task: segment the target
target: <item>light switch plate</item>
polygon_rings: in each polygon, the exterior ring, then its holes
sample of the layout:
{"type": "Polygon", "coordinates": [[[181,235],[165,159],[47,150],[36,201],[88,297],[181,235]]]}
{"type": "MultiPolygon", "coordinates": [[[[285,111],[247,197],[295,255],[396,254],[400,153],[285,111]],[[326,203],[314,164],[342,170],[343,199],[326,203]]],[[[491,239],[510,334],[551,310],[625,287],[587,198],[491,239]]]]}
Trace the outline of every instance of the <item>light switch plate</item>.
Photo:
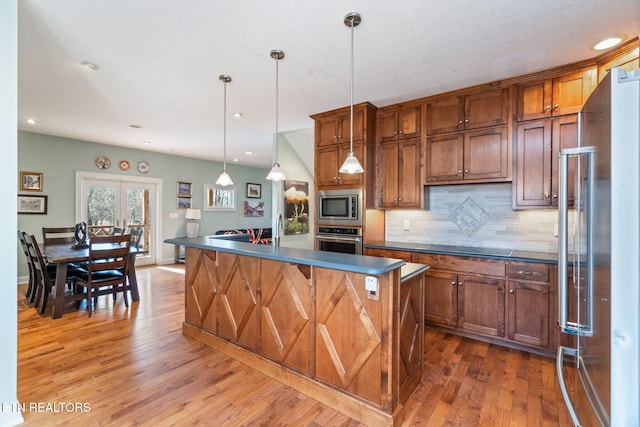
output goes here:
{"type": "Polygon", "coordinates": [[[410,231],[410,220],[404,220],[403,223],[403,230],[406,231],[410,231]]]}
{"type": "Polygon", "coordinates": [[[377,292],[378,290],[378,280],[376,277],[372,276],[367,276],[365,279],[365,289],[370,292],[377,292]]]}
{"type": "Polygon", "coordinates": [[[172,212],[170,213],[169,214],[169,218],[172,219],[177,219],[178,217],[178,213],[172,212]]]}

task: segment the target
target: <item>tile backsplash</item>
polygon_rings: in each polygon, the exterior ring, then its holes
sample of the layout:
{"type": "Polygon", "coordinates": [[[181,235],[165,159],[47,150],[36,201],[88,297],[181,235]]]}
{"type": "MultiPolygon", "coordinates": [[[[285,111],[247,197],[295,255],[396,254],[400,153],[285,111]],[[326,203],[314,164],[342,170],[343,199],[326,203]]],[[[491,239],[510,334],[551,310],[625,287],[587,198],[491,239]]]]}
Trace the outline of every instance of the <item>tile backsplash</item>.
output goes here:
{"type": "Polygon", "coordinates": [[[556,209],[542,209],[518,211],[512,209],[512,183],[432,186],[430,190],[429,210],[387,210],[386,215],[386,241],[404,241],[414,243],[421,243],[455,245],[549,252],[557,252],[557,238],[554,234],[558,220],[556,209]],[[410,230],[403,230],[407,220],[410,230]]]}

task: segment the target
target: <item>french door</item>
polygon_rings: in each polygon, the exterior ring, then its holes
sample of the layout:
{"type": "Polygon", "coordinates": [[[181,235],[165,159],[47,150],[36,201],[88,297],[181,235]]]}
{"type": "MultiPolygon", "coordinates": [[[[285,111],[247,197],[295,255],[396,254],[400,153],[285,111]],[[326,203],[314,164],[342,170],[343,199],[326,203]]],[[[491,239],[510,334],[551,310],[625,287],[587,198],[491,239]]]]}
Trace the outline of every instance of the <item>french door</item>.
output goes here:
{"type": "Polygon", "coordinates": [[[155,179],[149,179],[134,177],[123,177],[119,175],[112,175],[78,172],[76,178],[77,191],[76,196],[77,203],[76,222],[86,221],[90,235],[102,235],[114,233],[114,228],[121,228],[127,231],[141,227],[143,231],[140,247],[147,252],[143,255],[139,255],[135,265],[156,264],[157,211],[157,183],[155,179]]]}

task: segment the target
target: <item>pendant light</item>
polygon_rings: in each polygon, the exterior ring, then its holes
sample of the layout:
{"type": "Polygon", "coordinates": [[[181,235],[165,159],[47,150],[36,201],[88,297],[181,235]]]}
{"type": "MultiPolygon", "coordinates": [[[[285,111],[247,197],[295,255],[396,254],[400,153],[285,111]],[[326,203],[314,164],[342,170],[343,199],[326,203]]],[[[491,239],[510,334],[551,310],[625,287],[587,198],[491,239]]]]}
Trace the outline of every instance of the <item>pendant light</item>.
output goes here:
{"type": "Polygon", "coordinates": [[[223,151],[223,170],[222,172],[214,184],[221,186],[229,186],[234,184],[226,169],[226,87],[228,82],[231,82],[231,77],[227,75],[220,75],[218,79],[224,83],[224,103],[223,138],[223,151]]]}
{"type": "Polygon", "coordinates": [[[276,97],[275,95],[276,107],[275,109],[276,113],[275,127],[274,142],[274,163],[272,168],[266,178],[267,180],[274,181],[282,181],[286,179],[285,175],[279,164],[278,159],[278,89],[278,66],[279,60],[284,58],[285,55],[283,51],[277,49],[270,51],[270,57],[276,60],[276,97]]]}
{"type": "Polygon", "coordinates": [[[354,64],[354,27],[361,23],[361,15],[355,12],[347,14],[344,18],[344,25],[351,27],[351,62],[350,67],[351,71],[350,78],[350,150],[347,157],[339,170],[340,173],[349,173],[347,174],[363,173],[364,169],[354,154],[353,149],[353,118],[354,114],[353,99],[354,64]]]}

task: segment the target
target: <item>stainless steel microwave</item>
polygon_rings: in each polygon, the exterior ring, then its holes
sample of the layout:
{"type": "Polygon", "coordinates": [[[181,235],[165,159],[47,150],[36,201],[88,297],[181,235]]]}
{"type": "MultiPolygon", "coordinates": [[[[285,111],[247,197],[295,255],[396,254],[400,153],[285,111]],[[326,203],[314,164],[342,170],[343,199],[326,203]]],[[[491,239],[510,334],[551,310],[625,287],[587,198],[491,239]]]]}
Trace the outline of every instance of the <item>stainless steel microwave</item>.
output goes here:
{"type": "Polygon", "coordinates": [[[318,191],[317,196],[317,205],[316,209],[317,215],[316,220],[316,224],[356,226],[363,226],[362,203],[362,198],[363,194],[362,190],[354,189],[349,190],[334,190],[318,191]]]}

